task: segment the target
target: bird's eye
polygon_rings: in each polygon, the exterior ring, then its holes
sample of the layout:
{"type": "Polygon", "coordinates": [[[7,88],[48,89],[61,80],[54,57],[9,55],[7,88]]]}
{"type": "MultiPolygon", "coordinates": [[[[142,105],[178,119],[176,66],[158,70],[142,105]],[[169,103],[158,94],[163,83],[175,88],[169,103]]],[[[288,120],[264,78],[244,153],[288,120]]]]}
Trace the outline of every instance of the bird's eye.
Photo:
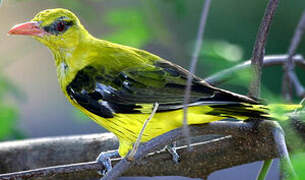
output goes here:
{"type": "Polygon", "coordinates": [[[73,21],[70,21],[64,20],[61,18],[60,18],[56,20],[51,24],[46,26],[43,26],[43,29],[47,32],[51,34],[52,34],[56,35],[61,34],[65,32],[67,30],[72,26],[73,26],[73,21]]]}
{"type": "Polygon", "coordinates": [[[56,30],[60,32],[62,32],[65,28],[65,22],[63,21],[59,21],[56,26],[56,30]]]}

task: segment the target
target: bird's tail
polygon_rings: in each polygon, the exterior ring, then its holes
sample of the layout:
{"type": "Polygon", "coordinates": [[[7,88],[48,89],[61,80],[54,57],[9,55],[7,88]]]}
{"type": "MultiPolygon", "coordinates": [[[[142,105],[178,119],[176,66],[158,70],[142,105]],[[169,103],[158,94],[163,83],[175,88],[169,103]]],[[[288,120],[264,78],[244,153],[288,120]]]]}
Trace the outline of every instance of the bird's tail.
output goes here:
{"type": "Polygon", "coordinates": [[[226,104],[212,105],[213,110],[208,113],[208,114],[230,118],[234,118],[240,120],[246,120],[250,118],[259,119],[265,119],[284,120],[288,119],[288,114],[294,111],[302,108],[302,104],[275,104],[263,105],[255,104],[243,103],[239,103],[237,104],[226,104]]]}

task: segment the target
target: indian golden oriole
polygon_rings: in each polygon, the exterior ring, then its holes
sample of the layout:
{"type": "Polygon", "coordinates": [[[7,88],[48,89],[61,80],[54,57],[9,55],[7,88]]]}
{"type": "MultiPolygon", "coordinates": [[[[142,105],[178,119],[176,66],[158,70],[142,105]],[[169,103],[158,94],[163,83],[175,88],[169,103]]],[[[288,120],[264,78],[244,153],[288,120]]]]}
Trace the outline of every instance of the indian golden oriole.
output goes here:
{"type": "MultiPolygon", "coordinates": [[[[16,25],[8,33],[14,35],[29,35],[48,47],[53,53],[57,70],[57,76],[63,92],[70,102],[95,121],[116,135],[120,141],[119,154],[124,157],[132,147],[142,127],[144,122],[151,113],[155,103],[159,104],[157,112],[148,124],[144,132],[141,142],[146,142],[153,138],[183,125],[183,103],[187,77],[189,72],[183,68],[146,51],[113,43],[93,37],[84,27],[76,16],[68,10],[59,8],[45,10],[38,13],[31,21],[16,25]]],[[[271,105],[263,105],[254,99],[212,86],[193,74],[190,99],[188,106],[188,124],[201,124],[224,119],[230,117],[240,120],[245,120],[249,118],[272,118],[271,105]]],[[[283,105],[282,107],[287,111],[298,108],[302,105],[283,105]]]]}

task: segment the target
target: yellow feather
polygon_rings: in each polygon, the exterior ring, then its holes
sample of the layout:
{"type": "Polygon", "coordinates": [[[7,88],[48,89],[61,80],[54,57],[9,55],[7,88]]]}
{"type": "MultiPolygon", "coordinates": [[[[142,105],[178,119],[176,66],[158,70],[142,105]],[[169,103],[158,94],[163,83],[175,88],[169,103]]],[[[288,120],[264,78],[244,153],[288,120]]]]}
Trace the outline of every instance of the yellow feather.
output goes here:
{"type": "MultiPolygon", "coordinates": [[[[107,112],[107,118],[97,115],[100,112],[92,113],[89,109],[85,107],[88,103],[83,95],[93,93],[92,90],[99,84],[90,84],[89,79],[81,79],[85,84],[88,80],[88,88],[81,89],[76,96],[83,103],[83,107],[73,96],[73,89],[68,94],[67,89],[76,78],[77,74],[81,72],[84,68],[90,65],[93,69],[101,71],[106,75],[119,74],[127,69],[136,69],[143,73],[135,77],[141,86],[146,87],[141,89],[149,90],[155,100],[154,92],[160,90],[171,90],[168,97],[160,96],[168,99],[174,98],[178,89],[184,93],[185,79],[188,72],[180,67],[164,60],[157,56],[145,51],[97,39],[90,35],[73,13],[67,10],[61,8],[45,10],[39,13],[32,19],[47,33],[43,36],[33,37],[48,47],[53,53],[57,70],[57,76],[62,89],[65,95],[74,106],[78,108],[99,124],[115,134],[120,140],[119,154],[124,157],[131,148],[142,128],[144,122],[150,114],[154,103],[134,103],[136,113],[130,113],[130,114],[112,110],[112,107],[103,106],[107,112]],[[59,19],[72,25],[64,32],[59,32],[56,28],[56,23],[59,19]],[[167,66],[164,71],[158,74],[160,68],[155,64],[158,60],[167,66]],[[175,82],[173,89],[166,87],[166,83],[172,86],[175,82]]],[[[230,117],[240,120],[245,120],[251,117],[252,112],[263,116],[280,119],[287,119],[286,112],[301,108],[301,105],[256,105],[257,102],[247,97],[213,87],[197,77],[194,77],[194,81],[199,87],[204,89],[199,93],[198,87],[194,95],[198,99],[200,94],[200,99],[209,98],[211,99],[220,94],[224,95],[225,100],[219,99],[223,106],[204,105],[200,104],[188,108],[188,124],[202,124],[220,120],[230,117]],[[231,103],[224,103],[233,99],[231,103]],[[243,104],[240,102],[249,102],[243,104]]],[[[174,129],[181,127],[183,123],[183,109],[174,110],[168,109],[165,111],[161,111],[155,114],[148,124],[145,130],[141,141],[146,142],[162,134],[174,129]]],[[[108,103],[100,99],[93,105],[108,103]]],[[[181,101],[173,101],[173,104],[181,104],[181,101]]],[[[91,74],[86,78],[90,78],[95,74],[91,74]]],[[[113,82],[107,84],[107,86],[111,86],[113,82]]],[[[128,103],[123,104],[128,106],[132,103],[128,103]]],[[[99,96],[105,96],[102,92],[99,96]]],[[[146,101],[142,99],[140,102],[146,101]]]]}

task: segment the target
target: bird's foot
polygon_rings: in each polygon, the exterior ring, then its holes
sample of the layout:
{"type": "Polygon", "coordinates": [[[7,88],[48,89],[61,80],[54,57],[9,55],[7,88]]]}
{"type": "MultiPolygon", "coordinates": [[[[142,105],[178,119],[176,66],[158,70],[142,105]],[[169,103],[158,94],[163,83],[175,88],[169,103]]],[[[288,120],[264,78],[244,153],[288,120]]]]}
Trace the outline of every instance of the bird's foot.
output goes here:
{"type": "Polygon", "coordinates": [[[118,151],[113,151],[115,152],[101,152],[97,158],[96,161],[104,166],[104,168],[103,169],[98,171],[98,174],[102,175],[103,176],[104,176],[109,172],[111,171],[112,167],[110,158],[117,157],[119,157],[119,155],[118,151]]]}
{"type": "Polygon", "coordinates": [[[174,142],[166,146],[166,150],[171,154],[172,158],[172,159],[174,162],[174,163],[178,164],[180,161],[180,157],[179,155],[176,151],[176,142],[174,142]]]}

